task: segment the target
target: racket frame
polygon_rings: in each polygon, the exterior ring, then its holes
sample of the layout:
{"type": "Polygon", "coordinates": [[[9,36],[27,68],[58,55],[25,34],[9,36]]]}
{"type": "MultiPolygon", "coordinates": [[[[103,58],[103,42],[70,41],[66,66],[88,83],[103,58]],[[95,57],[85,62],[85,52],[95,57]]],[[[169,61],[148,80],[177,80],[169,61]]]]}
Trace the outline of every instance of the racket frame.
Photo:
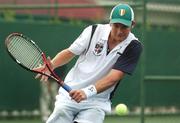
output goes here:
{"type": "Polygon", "coordinates": [[[27,70],[32,72],[37,73],[44,75],[53,79],[68,92],[70,92],[72,90],[71,87],[70,87],[66,84],[64,82],[51,68],[51,66],[47,61],[45,53],[43,52],[42,51],[35,42],[31,40],[31,39],[20,33],[12,33],[5,39],[5,43],[6,49],[8,53],[15,62],[23,68],[27,70]],[[25,66],[12,55],[8,49],[8,45],[7,47],[9,40],[9,38],[15,35],[15,36],[19,36],[30,42],[36,47],[39,52],[41,52],[41,54],[43,61],[45,65],[48,69],[50,71],[51,75],[49,75],[45,73],[38,71],[30,69],[25,66]]]}

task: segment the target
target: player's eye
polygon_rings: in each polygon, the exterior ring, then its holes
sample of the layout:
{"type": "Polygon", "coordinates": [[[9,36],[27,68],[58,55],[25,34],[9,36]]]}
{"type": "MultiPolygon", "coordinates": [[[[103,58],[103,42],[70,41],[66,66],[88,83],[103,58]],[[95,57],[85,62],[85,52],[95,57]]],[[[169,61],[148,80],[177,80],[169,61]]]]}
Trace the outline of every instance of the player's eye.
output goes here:
{"type": "Polygon", "coordinates": [[[115,28],[119,29],[118,28],[125,30],[123,29],[128,29],[129,27],[125,25],[118,23],[114,23],[116,24],[113,24],[115,28]]]}
{"type": "Polygon", "coordinates": [[[128,26],[124,25],[123,26],[122,24],[121,29],[125,29],[130,28],[128,26]]]}

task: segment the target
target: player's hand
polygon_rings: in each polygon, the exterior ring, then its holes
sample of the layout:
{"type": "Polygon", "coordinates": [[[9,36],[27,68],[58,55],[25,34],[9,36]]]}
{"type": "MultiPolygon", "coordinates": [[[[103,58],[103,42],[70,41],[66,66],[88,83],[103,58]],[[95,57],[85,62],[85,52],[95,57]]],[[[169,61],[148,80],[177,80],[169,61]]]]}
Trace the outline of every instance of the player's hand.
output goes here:
{"type": "Polygon", "coordinates": [[[86,95],[83,90],[73,90],[69,92],[69,96],[78,103],[82,101],[83,100],[87,99],[86,95]]]}
{"type": "MultiPolygon", "coordinates": [[[[45,65],[38,65],[40,66],[32,70],[39,71],[40,71],[44,73],[49,73],[49,71],[45,65]]],[[[48,79],[48,77],[44,75],[40,74],[38,74],[35,76],[35,80],[36,79],[40,78],[40,81],[47,81],[48,79]]]]}
{"type": "MultiPolygon", "coordinates": [[[[46,65],[45,64],[43,65],[39,65],[39,67],[32,69],[36,71],[42,72],[49,75],[51,73],[46,65]]],[[[48,80],[48,77],[44,75],[40,74],[38,74],[35,76],[35,80],[36,79],[40,78],[40,81],[45,82],[48,80]]],[[[47,57],[47,61],[49,65],[51,68],[49,69],[53,69],[50,57],[47,57]]]]}

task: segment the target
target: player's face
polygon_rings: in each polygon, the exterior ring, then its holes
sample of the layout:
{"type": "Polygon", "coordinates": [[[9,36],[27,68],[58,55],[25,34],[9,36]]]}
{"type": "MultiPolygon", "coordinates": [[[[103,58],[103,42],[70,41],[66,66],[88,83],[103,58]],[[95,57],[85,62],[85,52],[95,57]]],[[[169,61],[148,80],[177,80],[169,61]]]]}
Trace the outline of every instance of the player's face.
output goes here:
{"type": "Polygon", "coordinates": [[[122,24],[118,23],[115,23],[111,24],[112,29],[111,30],[111,35],[110,33],[111,39],[113,39],[115,41],[120,41],[120,42],[126,39],[131,29],[131,28],[122,24]]]}

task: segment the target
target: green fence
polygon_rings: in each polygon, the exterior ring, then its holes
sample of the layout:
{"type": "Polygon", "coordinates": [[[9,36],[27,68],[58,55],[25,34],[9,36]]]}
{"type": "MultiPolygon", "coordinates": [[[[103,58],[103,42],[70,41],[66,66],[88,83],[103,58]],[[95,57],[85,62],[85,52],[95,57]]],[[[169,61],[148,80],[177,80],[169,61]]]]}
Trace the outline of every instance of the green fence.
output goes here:
{"type": "MultiPolygon", "coordinates": [[[[37,23],[16,22],[10,23],[4,22],[0,22],[1,31],[0,34],[0,52],[0,71],[1,75],[0,90],[0,109],[31,109],[38,108],[39,104],[39,82],[33,78],[35,76],[20,68],[13,62],[11,60],[5,50],[4,44],[4,40],[7,35],[12,32],[20,32],[25,34],[30,37],[37,42],[48,55],[52,57],[59,51],[67,47],[75,40],[86,25],[82,26],[74,25],[66,23],[59,24],[37,23]]],[[[165,29],[153,29],[153,28],[146,32],[148,33],[146,51],[147,52],[146,59],[146,73],[147,77],[145,80],[145,90],[146,99],[145,97],[146,106],[170,106],[174,105],[179,106],[180,102],[180,93],[177,93],[180,87],[180,79],[167,79],[163,80],[148,78],[149,75],[153,76],[157,76],[159,75],[168,77],[179,76],[180,67],[179,65],[180,59],[178,51],[180,47],[178,38],[179,30],[165,29]]],[[[126,103],[130,107],[139,106],[140,104],[139,99],[140,101],[140,65],[139,65],[135,72],[135,75],[130,77],[126,77],[122,82],[117,90],[115,98],[113,98],[113,105],[122,102],[126,103]]],[[[140,28],[133,30],[140,38],[140,28]]],[[[72,62],[68,68],[68,69],[72,66],[72,62]]]]}
{"type": "MultiPolygon", "coordinates": [[[[139,116],[141,111],[141,122],[144,123],[144,107],[146,115],[150,111],[159,111],[165,113],[170,110],[164,110],[165,108],[172,109],[170,112],[175,113],[179,112],[180,102],[180,95],[179,91],[180,85],[180,68],[179,64],[180,62],[179,51],[180,47],[179,43],[180,23],[179,25],[180,13],[179,0],[166,0],[162,2],[162,0],[128,0],[132,5],[135,11],[137,26],[133,31],[144,45],[144,52],[141,61],[138,65],[134,75],[129,77],[125,77],[118,88],[112,101],[112,105],[114,106],[119,103],[126,103],[131,110],[132,111],[138,111],[139,116]]],[[[52,57],[59,51],[69,46],[78,36],[85,26],[89,25],[92,21],[87,23],[81,20],[70,20],[59,19],[57,14],[53,17],[47,17],[48,13],[45,17],[34,16],[32,12],[35,9],[51,10],[52,9],[56,10],[66,8],[77,8],[93,7],[93,6],[106,8],[107,13],[110,13],[110,9],[114,3],[110,4],[87,5],[72,5],[52,4],[50,5],[45,3],[40,5],[22,5],[16,6],[8,4],[9,5],[0,5],[0,78],[1,76],[0,85],[0,111],[5,110],[30,110],[39,109],[40,84],[39,81],[34,79],[34,75],[20,68],[14,63],[11,60],[7,54],[4,47],[4,40],[7,35],[12,32],[22,32],[37,42],[48,55],[52,57]],[[15,13],[23,9],[27,10],[24,15],[17,14],[15,13]]],[[[67,67],[66,72],[70,69],[74,62],[73,60],[67,67]]]]}

